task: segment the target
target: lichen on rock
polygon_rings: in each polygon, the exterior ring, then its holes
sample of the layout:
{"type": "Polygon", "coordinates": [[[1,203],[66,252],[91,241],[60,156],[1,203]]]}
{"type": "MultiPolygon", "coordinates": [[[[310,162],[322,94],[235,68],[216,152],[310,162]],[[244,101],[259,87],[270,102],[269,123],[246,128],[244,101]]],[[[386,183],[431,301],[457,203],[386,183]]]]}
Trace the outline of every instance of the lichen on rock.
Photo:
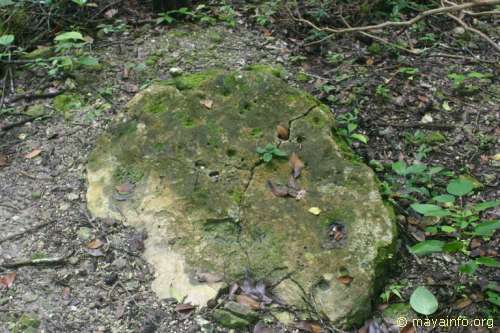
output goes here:
{"type": "Polygon", "coordinates": [[[101,137],[88,163],[88,207],[95,216],[116,218],[148,232],[145,255],[157,272],[153,288],[160,297],[174,297],[200,305],[215,297],[223,286],[251,275],[253,279],[265,281],[279,299],[300,311],[315,310],[340,325],[347,325],[364,319],[370,312],[370,300],[394,250],[395,230],[390,211],[382,201],[373,172],[365,165],[352,159],[342,142],[336,139],[333,122],[327,108],[305,92],[289,86],[280,78],[281,71],[262,66],[254,66],[241,71],[229,72],[214,70],[177,78],[151,86],[134,97],[121,117],[109,131],[101,137]],[[288,154],[296,153],[305,164],[297,183],[306,193],[302,199],[276,197],[268,187],[268,181],[286,185],[290,176],[290,167],[287,159],[276,159],[264,164],[255,150],[272,143],[288,154]],[[290,136],[286,142],[276,138],[276,126],[281,124],[289,128],[290,136]],[[134,184],[128,195],[117,194],[116,187],[125,182],[134,184]],[[201,281],[197,278],[201,273],[221,277],[212,281],[201,281]],[[332,227],[343,229],[341,239],[332,236],[332,227]],[[312,207],[319,207],[321,214],[315,216],[307,211],[312,207]],[[353,279],[345,284],[345,275],[353,279]]]}

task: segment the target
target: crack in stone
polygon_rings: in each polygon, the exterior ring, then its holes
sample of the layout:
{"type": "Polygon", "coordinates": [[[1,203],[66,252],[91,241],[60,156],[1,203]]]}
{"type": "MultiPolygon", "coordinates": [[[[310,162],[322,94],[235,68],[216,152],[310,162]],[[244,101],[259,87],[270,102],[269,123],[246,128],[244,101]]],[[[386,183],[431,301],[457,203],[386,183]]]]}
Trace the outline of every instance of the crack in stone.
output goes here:
{"type": "MultiPolygon", "coordinates": [[[[254,163],[250,169],[250,174],[244,187],[242,197],[238,205],[239,217],[238,226],[237,242],[243,253],[244,253],[248,263],[248,266],[250,266],[250,256],[245,248],[241,242],[241,235],[243,230],[244,214],[244,204],[247,194],[249,188],[254,178],[256,170],[258,167],[264,164],[260,159],[254,163]]],[[[288,121],[289,137],[292,137],[292,129],[293,123],[304,118],[308,116],[310,112],[322,104],[320,101],[315,101],[315,104],[311,106],[303,113],[293,118],[288,121]]],[[[280,141],[277,146],[277,148],[281,146],[282,141],[280,141]]],[[[284,279],[279,282],[281,283],[284,279]]]]}

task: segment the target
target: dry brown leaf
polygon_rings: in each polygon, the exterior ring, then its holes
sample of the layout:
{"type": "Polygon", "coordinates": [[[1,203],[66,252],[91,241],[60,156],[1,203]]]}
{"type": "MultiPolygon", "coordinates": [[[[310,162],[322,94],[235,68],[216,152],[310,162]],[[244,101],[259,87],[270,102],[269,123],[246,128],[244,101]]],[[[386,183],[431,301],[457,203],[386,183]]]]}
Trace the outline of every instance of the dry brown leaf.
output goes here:
{"type": "Polygon", "coordinates": [[[30,159],[31,159],[39,155],[42,151],[41,149],[34,149],[34,150],[24,156],[25,158],[30,159]]]}
{"type": "Polygon", "coordinates": [[[111,18],[115,16],[118,12],[118,10],[113,8],[108,10],[103,14],[108,18],[111,18]]]}
{"type": "Polygon", "coordinates": [[[253,330],[253,333],[275,333],[277,332],[274,328],[266,326],[264,323],[260,322],[258,322],[255,326],[253,330]]]}
{"type": "Polygon", "coordinates": [[[311,321],[300,321],[295,324],[296,329],[297,328],[303,330],[307,332],[314,333],[321,333],[322,331],[320,326],[318,323],[311,321]]]}
{"type": "Polygon", "coordinates": [[[7,157],[5,155],[1,154],[0,155],[0,167],[8,166],[7,165],[7,157]]]}
{"type": "Polygon", "coordinates": [[[464,298],[457,300],[455,303],[455,308],[458,309],[463,309],[467,307],[472,304],[472,301],[468,298],[464,298]]]}
{"type": "Polygon", "coordinates": [[[99,239],[94,239],[92,240],[86,244],[86,247],[89,249],[97,249],[101,247],[106,243],[104,242],[99,239]]]}
{"type": "Polygon", "coordinates": [[[289,132],[288,128],[285,127],[281,125],[279,125],[276,127],[277,137],[280,139],[285,141],[289,139],[289,132]]]}
{"type": "Polygon", "coordinates": [[[133,184],[129,182],[125,182],[125,183],[119,185],[115,187],[116,191],[120,194],[127,194],[133,191],[134,187],[134,185],[133,184]]]}
{"type": "Polygon", "coordinates": [[[99,249],[84,248],[83,250],[90,255],[94,257],[97,257],[104,256],[104,253],[99,249]]]}
{"type": "Polygon", "coordinates": [[[206,108],[209,109],[213,108],[212,107],[214,102],[212,101],[214,100],[206,99],[201,101],[200,100],[200,104],[206,108]]]}
{"type": "Polygon", "coordinates": [[[400,333],[415,333],[416,331],[416,330],[412,323],[411,322],[406,325],[406,326],[401,329],[400,333]]]}
{"type": "Polygon", "coordinates": [[[374,64],[374,59],[371,57],[369,57],[366,61],[366,65],[371,66],[374,64]]]}
{"type": "Polygon", "coordinates": [[[115,315],[117,319],[121,319],[123,316],[125,312],[125,304],[126,303],[122,302],[120,303],[119,303],[116,309],[115,314],[115,315]]]}
{"type": "Polygon", "coordinates": [[[290,165],[292,168],[292,173],[294,177],[294,178],[298,178],[300,175],[301,171],[304,167],[304,163],[303,163],[295,152],[291,154],[289,161],[290,165]]]}
{"type": "Polygon", "coordinates": [[[337,278],[338,281],[343,284],[347,286],[353,281],[353,277],[345,275],[343,276],[341,276],[337,278]]]}
{"type": "Polygon", "coordinates": [[[69,287],[65,287],[63,290],[63,300],[69,300],[71,296],[71,289],[69,287]]]}
{"type": "Polygon", "coordinates": [[[194,310],[196,307],[190,303],[180,303],[182,304],[177,304],[175,308],[175,311],[179,313],[188,313],[194,310]]]}
{"type": "Polygon", "coordinates": [[[198,282],[210,283],[214,283],[222,281],[223,279],[221,276],[213,273],[206,272],[204,273],[197,273],[196,276],[195,276],[198,282]]]}
{"type": "Polygon", "coordinates": [[[241,304],[249,306],[252,309],[256,310],[260,309],[260,302],[257,301],[251,297],[245,294],[241,294],[236,296],[236,301],[241,304]]]}
{"type": "Polygon", "coordinates": [[[15,272],[10,272],[3,275],[0,275],[0,287],[9,289],[13,284],[15,280],[17,273],[15,272]]]}

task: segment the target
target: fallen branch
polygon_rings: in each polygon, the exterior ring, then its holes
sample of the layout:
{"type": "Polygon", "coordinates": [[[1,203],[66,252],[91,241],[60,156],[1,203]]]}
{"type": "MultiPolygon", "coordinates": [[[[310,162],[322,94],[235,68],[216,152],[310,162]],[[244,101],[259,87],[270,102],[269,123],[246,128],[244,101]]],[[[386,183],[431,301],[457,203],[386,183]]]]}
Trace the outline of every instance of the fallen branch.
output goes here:
{"type": "Polygon", "coordinates": [[[0,133],[5,132],[13,128],[21,126],[31,121],[49,118],[51,117],[47,115],[42,115],[40,116],[28,117],[28,118],[0,127],[0,133]]]}
{"type": "Polygon", "coordinates": [[[488,36],[486,34],[479,30],[469,26],[463,20],[456,16],[449,13],[448,12],[447,16],[459,23],[464,29],[472,32],[480,36],[481,37],[491,45],[499,52],[500,52],[500,46],[488,36]]]}
{"type": "Polygon", "coordinates": [[[74,253],[72,252],[67,255],[60,257],[43,258],[31,259],[21,260],[13,262],[0,264],[0,267],[9,269],[21,267],[26,266],[49,265],[60,264],[62,263],[74,253]]]}
{"type": "Polygon", "coordinates": [[[403,27],[410,26],[427,17],[433,15],[461,11],[465,9],[481,6],[488,6],[500,4],[500,0],[477,0],[477,1],[445,7],[441,7],[425,11],[409,20],[403,21],[389,21],[378,24],[356,27],[338,28],[324,27],[320,27],[308,20],[301,17],[296,17],[292,15],[292,18],[297,21],[304,23],[321,32],[329,32],[333,34],[376,30],[388,27],[403,27]]]}
{"type": "Polygon", "coordinates": [[[59,91],[44,93],[37,94],[35,93],[28,93],[20,94],[16,95],[9,99],[4,100],[6,104],[9,104],[18,101],[22,99],[27,99],[25,100],[31,101],[37,99],[43,99],[56,97],[64,92],[64,90],[57,90],[59,91]]]}
{"type": "Polygon", "coordinates": [[[457,127],[456,125],[446,124],[423,123],[416,122],[402,123],[395,123],[379,122],[375,122],[374,125],[384,127],[390,127],[411,128],[436,129],[449,130],[455,129],[457,127]]]}
{"type": "Polygon", "coordinates": [[[19,238],[28,233],[30,233],[56,222],[56,220],[52,220],[48,221],[45,221],[41,223],[35,225],[18,233],[13,234],[0,239],[0,244],[1,244],[7,241],[13,240],[19,238]]]}

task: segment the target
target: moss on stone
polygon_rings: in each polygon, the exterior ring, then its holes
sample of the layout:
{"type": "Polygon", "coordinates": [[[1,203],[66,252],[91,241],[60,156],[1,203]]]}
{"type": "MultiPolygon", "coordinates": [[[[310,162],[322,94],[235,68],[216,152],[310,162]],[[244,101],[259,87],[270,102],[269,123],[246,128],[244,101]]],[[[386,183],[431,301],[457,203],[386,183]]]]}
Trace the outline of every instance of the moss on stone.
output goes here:
{"type": "Polygon", "coordinates": [[[278,284],[276,291],[285,301],[303,310],[307,305],[303,298],[312,295],[321,300],[322,310],[333,320],[342,324],[360,321],[370,310],[365,306],[374,292],[377,278],[391,254],[394,234],[389,214],[377,193],[377,184],[370,169],[357,161],[347,145],[332,132],[334,125],[329,109],[307,94],[289,86],[269,70],[259,68],[227,73],[217,70],[178,78],[183,90],[179,90],[175,80],[152,86],[140,93],[129,103],[125,121],[113,126],[110,133],[99,141],[89,163],[89,207],[93,211],[105,212],[103,205],[120,206],[128,221],[135,221],[156,235],[159,225],[168,229],[168,234],[176,236],[176,241],[162,240],[157,244],[167,244],[171,255],[176,254],[184,268],[176,276],[168,275],[160,279],[171,283],[176,291],[204,287],[185,281],[191,281],[193,272],[211,272],[222,275],[226,283],[242,279],[249,271],[254,279],[278,284]],[[289,154],[297,152],[306,165],[299,179],[299,187],[306,190],[306,199],[278,198],[269,190],[268,181],[283,185],[289,182],[290,167],[287,159],[273,159],[272,163],[261,164],[255,149],[276,141],[277,124],[290,124],[290,140],[281,143],[280,148],[289,154]],[[117,181],[136,182],[133,198],[123,202],[112,198],[117,181]],[[328,234],[333,222],[344,224],[348,234],[345,240],[337,244],[328,234]],[[345,270],[355,278],[349,288],[339,283],[335,277],[345,270]],[[297,292],[292,282],[278,283],[287,274],[292,274],[294,279],[306,293],[297,292]],[[322,208],[320,216],[311,215],[307,210],[313,205],[322,208]],[[200,104],[201,99],[211,99],[214,105],[209,110],[200,104]],[[98,171],[115,173],[112,182],[98,171]],[[341,308],[334,302],[337,298],[344,300],[341,308]]]}

